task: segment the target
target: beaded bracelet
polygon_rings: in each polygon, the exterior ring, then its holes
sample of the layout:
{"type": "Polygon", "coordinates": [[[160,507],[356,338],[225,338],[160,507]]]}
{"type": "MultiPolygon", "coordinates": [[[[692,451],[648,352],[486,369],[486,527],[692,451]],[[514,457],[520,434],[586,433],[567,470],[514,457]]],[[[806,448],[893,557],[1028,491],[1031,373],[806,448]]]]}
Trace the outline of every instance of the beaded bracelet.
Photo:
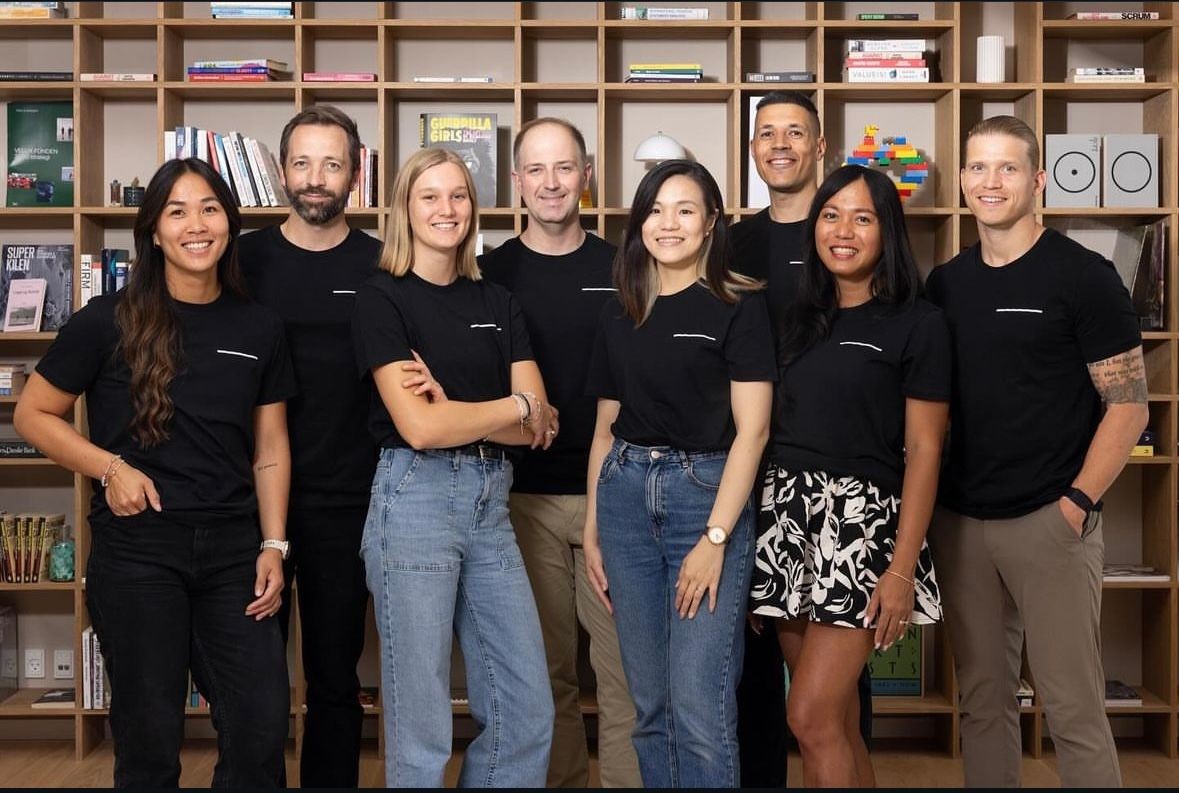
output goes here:
{"type": "Polygon", "coordinates": [[[107,487],[125,461],[121,455],[115,455],[109,463],[100,480],[103,488],[107,487]]]}

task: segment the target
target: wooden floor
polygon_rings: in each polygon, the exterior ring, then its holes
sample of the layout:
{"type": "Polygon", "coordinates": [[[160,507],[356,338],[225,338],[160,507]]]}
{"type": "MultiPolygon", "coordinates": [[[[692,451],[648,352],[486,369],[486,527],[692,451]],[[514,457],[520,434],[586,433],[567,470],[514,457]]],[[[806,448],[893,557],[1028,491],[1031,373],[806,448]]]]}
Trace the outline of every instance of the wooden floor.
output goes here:
{"type": "MultiPolygon", "coordinates": [[[[0,787],[110,787],[112,783],[111,742],[107,741],[83,761],[75,762],[71,743],[48,741],[0,741],[0,787]]],[[[880,787],[959,787],[962,783],[961,763],[935,751],[909,751],[885,749],[872,754],[880,787]]],[[[1119,755],[1126,787],[1179,787],[1179,760],[1169,760],[1153,749],[1122,748],[1119,755]]],[[[185,745],[181,787],[208,787],[216,757],[215,745],[209,741],[193,741],[185,745]]],[[[1042,760],[1024,759],[1023,782],[1026,787],[1059,787],[1053,756],[1042,760]]],[[[361,787],[383,787],[383,769],[375,750],[367,750],[362,758],[361,787]]],[[[801,762],[792,754],[789,769],[789,787],[801,787],[801,762]]],[[[446,776],[447,785],[454,786],[461,756],[456,756],[449,765],[446,776]]],[[[294,774],[293,750],[288,750],[288,773],[294,774]]],[[[591,760],[591,785],[597,782],[596,761],[591,760]]]]}

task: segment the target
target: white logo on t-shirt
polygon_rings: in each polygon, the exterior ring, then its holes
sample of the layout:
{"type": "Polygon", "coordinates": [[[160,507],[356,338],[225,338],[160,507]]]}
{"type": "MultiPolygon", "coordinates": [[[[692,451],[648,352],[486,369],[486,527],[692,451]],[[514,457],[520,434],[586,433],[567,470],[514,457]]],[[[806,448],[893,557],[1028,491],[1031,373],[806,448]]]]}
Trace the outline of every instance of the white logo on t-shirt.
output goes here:
{"type": "Polygon", "coordinates": [[[353,295],[357,294],[355,290],[332,290],[332,294],[337,295],[353,295]]]}
{"type": "Polygon", "coordinates": [[[709,335],[697,333],[675,333],[672,338],[701,338],[716,342],[717,339],[709,335]]]}
{"type": "Polygon", "coordinates": [[[580,291],[587,292],[617,292],[618,290],[612,287],[582,287],[580,291]]]}
{"type": "Polygon", "coordinates": [[[871,343],[855,341],[838,342],[840,346],[848,345],[851,346],[859,346],[873,349],[879,352],[883,352],[882,348],[871,343]]]}
{"type": "Polygon", "coordinates": [[[502,331],[502,328],[497,325],[493,323],[487,323],[483,324],[471,324],[470,327],[472,329],[494,329],[497,331],[502,331]]]}
{"type": "Polygon", "coordinates": [[[1044,313],[1042,309],[1028,308],[997,308],[995,313],[1019,313],[1042,314],[1044,313]]]}
{"type": "Polygon", "coordinates": [[[243,352],[224,349],[217,349],[216,353],[242,357],[257,361],[259,360],[258,356],[243,352]]]}

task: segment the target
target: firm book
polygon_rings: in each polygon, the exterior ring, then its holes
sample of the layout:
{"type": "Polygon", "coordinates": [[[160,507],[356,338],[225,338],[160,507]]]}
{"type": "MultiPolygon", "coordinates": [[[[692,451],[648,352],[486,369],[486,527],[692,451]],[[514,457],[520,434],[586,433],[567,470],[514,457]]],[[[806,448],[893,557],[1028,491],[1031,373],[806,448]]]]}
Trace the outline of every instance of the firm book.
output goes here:
{"type": "Polygon", "coordinates": [[[644,20],[653,21],[657,20],[672,21],[703,21],[709,19],[709,9],[704,7],[662,7],[622,6],[620,13],[620,18],[626,20],[644,20]]]}
{"type": "Polygon", "coordinates": [[[1152,21],[1160,19],[1160,13],[1156,11],[1086,11],[1084,12],[1076,12],[1070,15],[1069,19],[1085,21],[1152,21]]]}
{"type": "Polygon", "coordinates": [[[815,73],[807,71],[776,71],[774,72],[747,72],[745,76],[746,82],[755,83],[810,83],[815,82],[815,73]]]}

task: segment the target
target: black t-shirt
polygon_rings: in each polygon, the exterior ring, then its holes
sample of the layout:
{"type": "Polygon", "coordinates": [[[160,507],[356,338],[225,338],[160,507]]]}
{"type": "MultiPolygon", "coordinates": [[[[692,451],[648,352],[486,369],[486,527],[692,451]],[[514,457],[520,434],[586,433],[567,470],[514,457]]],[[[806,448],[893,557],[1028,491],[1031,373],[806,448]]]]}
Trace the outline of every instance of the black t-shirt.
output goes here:
{"type": "MultiPolygon", "coordinates": [[[[462,277],[447,286],[434,285],[411,272],[398,278],[382,270],[362,284],[358,291],[352,329],[358,365],[364,378],[371,380],[371,370],[392,362],[412,360],[414,350],[423,358],[435,379],[443,385],[449,400],[480,403],[511,395],[511,363],[533,359],[528,333],[518,302],[505,288],[485,280],[476,281],[462,277]]],[[[408,446],[397,430],[375,386],[368,418],[371,434],[382,449],[408,446]]]]}
{"type": "Polygon", "coordinates": [[[730,270],[767,282],[767,299],[775,336],[780,337],[784,329],[784,315],[797,293],[804,257],[803,245],[806,220],[788,223],[774,222],[767,207],[757,214],[742,220],[731,227],[733,255],[730,270]]]}
{"type": "Polygon", "coordinates": [[[549,450],[529,450],[515,469],[514,488],[515,492],[564,495],[585,493],[588,452],[595,424],[596,401],[585,395],[585,380],[602,306],[616,294],[611,281],[615,247],[589,233],[575,252],[559,256],[546,255],[529,249],[516,237],[478,259],[485,278],[510,290],[522,308],[536,359],[543,376],[549,401],[559,409],[560,432],[549,450]]]}
{"type": "Polygon", "coordinates": [[[978,243],[932,272],[927,283],[927,296],[944,309],[954,342],[955,361],[948,465],[941,478],[940,501],[955,511],[981,520],[1022,516],[1063,496],[1080,470],[1101,415],[1102,404],[1085,366],[1127,351],[1141,344],[1138,317],[1112,263],[1054,230],[1047,228],[1027,253],[1003,267],[990,267],[982,261],[978,243]]]}
{"type": "Polygon", "coordinates": [[[588,395],[621,401],[620,413],[612,428],[613,436],[641,446],[668,446],[689,451],[728,450],[736,436],[731,407],[731,381],[777,381],[774,346],[764,291],[741,293],[736,304],[727,304],[713,295],[704,284],[697,283],[674,294],[657,298],[647,320],[637,329],[616,299],[603,307],[587,382],[588,395]]]}
{"type": "MultiPolygon", "coordinates": [[[[134,416],[130,388],[131,371],[118,347],[119,336],[113,313],[124,292],[95,298],[71,317],[36,368],[50,384],[70,394],[86,394],[90,441],[106,450],[119,455],[151,479],[160,495],[164,515],[183,522],[208,524],[229,518],[250,517],[257,512],[252,465],[254,449],[254,411],[257,406],[283,401],[295,394],[295,383],[281,320],[271,310],[225,291],[208,305],[173,302],[181,329],[182,358],[180,369],[169,388],[175,412],[167,427],[169,439],[145,451],[133,438],[130,424],[134,416]]],[[[100,526],[114,520],[97,481],[89,520],[100,526]]]]}
{"type": "Polygon", "coordinates": [[[378,455],[365,422],[371,396],[366,383],[355,377],[355,356],[352,345],[351,320],[358,286],[374,274],[382,243],[362,231],[353,230],[342,243],[326,251],[309,251],[290,243],[276,224],[240,238],[240,261],[252,295],[258,302],[276,311],[283,319],[299,392],[287,405],[292,459],[291,507],[297,508],[363,507],[367,502],[378,455]]]}
{"type": "Polygon", "coordinates": [[[949,332],[942,311],[921,299],[910,305],[892,307],[875,300],[837,313],[829,338],[806,351],[783,369],[773,424],[773,461],[786,470],[821,470],[835,475],[866,478],[895,495],[900,495],[904,465],[905,398],[949,401],[952,363],[949,332]]]}

